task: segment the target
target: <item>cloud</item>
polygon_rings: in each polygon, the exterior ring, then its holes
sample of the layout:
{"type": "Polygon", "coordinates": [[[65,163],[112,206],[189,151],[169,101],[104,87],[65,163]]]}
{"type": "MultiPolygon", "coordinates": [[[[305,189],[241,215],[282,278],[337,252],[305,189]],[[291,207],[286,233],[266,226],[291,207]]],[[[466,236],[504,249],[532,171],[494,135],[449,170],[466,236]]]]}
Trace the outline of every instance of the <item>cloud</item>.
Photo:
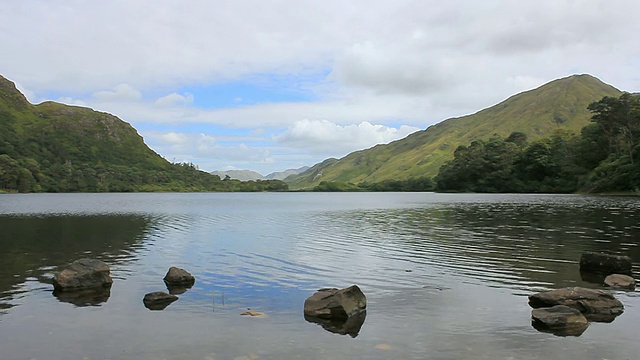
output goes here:
{"type": "Polygon", "coordinates": [[[633,34],[640,34],[640,3],[635,0],[558,1],[554,0],[491,1],[379,0],[327,1],[320,2],[244,0],[198,1],[134,1],[71,2],[64,6],[48,0],[5,1],[0,17],[0,47],[7,56],[0,56],[1,75],[20,83],[31,101],[54,99],[115,114],[136,127],[164,157],[211,165],[266,169],[267,163],[275,170],[312,164],[334,154],[389,141],[447,118],[471,113],[492,105],[516,93],[574,73],[589,73],[625,91],[640,91],[640,48],[633,34]],[[276,91],[285,88],[305,95],[297,99],[284,99],[276,91]],[[227,105],[207,103],[208,98],[228,98],[227,105]],[[223,138],[228,132],[240,129],[249,135],[223,138]],[[261,96],[241,91],[248,82],[261,96]],[[196,91],[209,87],[219,90],[202,96],[196,91]],[[211,139],[193,134],[207,134],[211,139]]]}
{"type": "Polygon", "coordinates": [[[342,126],[326,120],[305,120],[298,121],[275,139],[279,144],[289,146],[311,152],[330,153],[341,156],[353,151],[374,146],[378,144],[387,143],[402,138],[420,129],[414,127],[406,126],[396,128],[380,125],[373,125],[368,122],[362,122],[357,125],[342,126]]]}
{"type": "Polygon", "coordinates": [[[175,93],[171,93],[171,94],[161,97],[155,100],[154,105],[161,107],[182,106],[187,105],[193,103],[194,98],[192,94],[186,93],[182,95],[175,93]]]}
{"type": "Polygon", "coordinates": [[[92,96],[96,99],[100,101],[137,101],[142,98],[142,94],[136,89],[130,85],[122,83],[118,85],[111,90],[106,90],[94,92],[92,96]]]}
{"type": "Polygon", "coordinates": [[[228,136],[223,139],[209,134],[151,130],[142,132],[146,143],[155,151],[161,154],[169,161],[178,163],[185,162],[193,162],[197,164],[203,169],[210,171],[227,168],[233,164],[269,164],[273,162],[270,151],[264,147],[246,144],[242,141],[256,142],[262,140],[257,138],[247,138],[228,136]]]}

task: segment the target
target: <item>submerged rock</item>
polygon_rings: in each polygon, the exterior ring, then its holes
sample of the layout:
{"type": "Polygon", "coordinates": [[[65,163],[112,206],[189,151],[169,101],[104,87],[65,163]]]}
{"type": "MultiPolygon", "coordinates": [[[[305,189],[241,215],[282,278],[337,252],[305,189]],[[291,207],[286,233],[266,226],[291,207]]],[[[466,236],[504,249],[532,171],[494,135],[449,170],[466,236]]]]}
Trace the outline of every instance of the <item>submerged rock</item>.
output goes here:
{"type": "Polygon", "coordinates": [[[321,289],[305,300],[304,307],[304,315],[308,317],[313,317],[322,319],[345,320],[351,316],[356,314],[366,309],[366,297],[357,285],[352,286],[344,289],[330,288],[321,289]]]}
{"type": "Polygon", "coordinates": [[[180,268],[174,267],[170,267],[170,268],[164,278],[165,283],[169,286],[181,288],[187,288],[191,286],[195,283],[195,277],[185,270],[180,268]]]}
{"type": "Polygon", "coordinates": [[[589,324],[587,319],[578,309],[563,305],[556,305],[556,306],[545,308],[539,308],[532,310],[531,314],[534,328],[544,332],[550,332],[560,336],[579,336],[585,331],[589,324]]]}
{"type": "Polygon", "coordinates": [[[54,276],[53,281],[54,288],[56,292],[80,291],[81,290],[93,289],[110,288],[113,282],[110,273],[110,269],[107,264],[99,260],[85,258],[74,261],[70,265],[54,276]]]}
{"type": "Polygon", "coordinates": [[[582,313],[588,320],[604,322],[610,322],[614,320],[616,316],[620,315],[624,310],[623,304],[607,291],[590,289],[578,287],[565,288],[542,292],[529,296],[529,305],[534,308],[552,307],[558,305],[565,305],[576,309],[582,313]]]}
{"type": "Polygon", "coordinates": [[[605,253],[587,252],[582,255],[580,261],[580,272],[594,272],[606,275],[617,273],[620,274],[631,274],[632,266],[631,258],[627,256],[616,255],[605,253]]]}
{"type": "Polygon", "coordinates": [[[610,287],[628,289],[634,289],[636,283],[634,278],[630,276],[621,274],[612,274],[607,276],[604,280],[604,284],[610,287]]]}
{"type": "Polygon", "coordinates": [[[145,307],[151,310],[162,310],[166,308],[170,304],[178,299],[178,297],[174,295],[159,291],[156,292],[148,293],[144,296],[143,301],[145,307]]]}

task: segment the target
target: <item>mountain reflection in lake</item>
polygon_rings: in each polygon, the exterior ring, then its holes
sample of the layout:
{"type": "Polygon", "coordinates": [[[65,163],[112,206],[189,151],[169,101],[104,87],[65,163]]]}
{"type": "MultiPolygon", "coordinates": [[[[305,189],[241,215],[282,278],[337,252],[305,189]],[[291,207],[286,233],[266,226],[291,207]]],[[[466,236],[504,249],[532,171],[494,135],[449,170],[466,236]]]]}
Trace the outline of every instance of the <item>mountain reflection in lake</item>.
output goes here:
{"type": "Polygon", "coordinates": [[[581,336],[562,338],[533,329],[526,297],[537,291],[568,286],[600,287],[581,278],[577,265],[582,252],[606,250],[633,257],[635,275],[640,271],[640,202],[638,198],[581,196],[362,193],[332,194],[308,193],[258,194],[64,194],[0,195],[0,359],[159,359],[223,359],[244,358],[277,359],[553,359],[632,359],[640,349],[635,337],[640,321],[639,299],[635,291],[614,291],[626,310],[610,324],[592,323],[581,336]],[[368,298],[366,318],[347,327],[306,322],[302,312],[304,299],[323,287],[345,287],[357,283],[368,298]],[[82,257],[95,257],[110,264],[114,282],[106,298],[76,300],[53,297],[50,279],[61,266],[82,257]],[[146,292],[168,291],[162,279],[170,266],[179,266],[194,274],[197,283],[163,311],[148,311],[141,302],[146,292]],[[249,309],[266,315],[258,317],[239,316],[249,309]]]}

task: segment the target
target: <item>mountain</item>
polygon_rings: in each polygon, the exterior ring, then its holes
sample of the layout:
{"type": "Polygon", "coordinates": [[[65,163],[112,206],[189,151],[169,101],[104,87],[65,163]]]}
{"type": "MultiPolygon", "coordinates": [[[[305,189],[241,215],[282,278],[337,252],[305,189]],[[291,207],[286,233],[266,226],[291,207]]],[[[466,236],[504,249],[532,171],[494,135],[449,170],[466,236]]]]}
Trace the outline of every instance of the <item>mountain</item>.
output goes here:
{"type": "Polygon", "coordinates": [[[242,181],[262,180],[264,178],[262,174],[249,170],[230,170],[226,171],[214,171],[210,174],[216,175],[223,179],[228,176],[232,179],[236,179],[242,181]]]}
{"type": "Polygon", "coordinates": [[[426,176],[435,176],[441,165],[453,158],[453,153],[459,145],[467,145],[474,140],[487,139],[495,134],[505,137],[516,131],[525,133],[530,141],[546,136],[558,129],[565,129],[576,132],[589,123],[591,115],[587,108],[589,104],[606,96],[619,97],[622,92],[592,76],[584,74],[571,76],[552,81],[535,89],[517,94],[491,107],[470,115],[445,120],[394,142],[351,153],[340,159],[329,159],[313,166],[308,170],[298,175],[288,177],[286,181],[291,189],[302,189],[314,187],[323,181],[341,181],[355,183],[372,183],[394,179],[398,180],[426,176]]]}
{"type": "Polygon", "coordinates": [[[283,180],[289,176],[294,175],[296,175],[308,170],[310,166],[303,166],[303,167],[295,169],[289,169],[279,172],[274,172],[267,175],[264,177],[267,179],[283,180]]]}
{"type": "Polygon", "coordinates": [[[297,169],[289,169],[279,172],[274,172],[264,176],[254,171],[248,170],[238,170],[218,171],[214,171],[210,174],[216,175],[223,179],[228,176],[232,179],[236,179],[241,181],[264,180],[283,180],[289,176],[298,174],[305,171],[309,169],[308,165],[297,169]]]}
{"type": "Polygon", "coordinates": [[[150,149],[132,126],[113,115],[83,107],[71,106],[48,101],[37,105],[30,104],[13,83],[0,75],[0,191],[36,192],[40,191],[53,192],[148,191],[257,191],[286,189],[286,184],[277,180],[266,181],[259,184],[247,184],[236,181],[223,181],[218,177],[199,170],[192,164],[172,164],[150,149]]]}

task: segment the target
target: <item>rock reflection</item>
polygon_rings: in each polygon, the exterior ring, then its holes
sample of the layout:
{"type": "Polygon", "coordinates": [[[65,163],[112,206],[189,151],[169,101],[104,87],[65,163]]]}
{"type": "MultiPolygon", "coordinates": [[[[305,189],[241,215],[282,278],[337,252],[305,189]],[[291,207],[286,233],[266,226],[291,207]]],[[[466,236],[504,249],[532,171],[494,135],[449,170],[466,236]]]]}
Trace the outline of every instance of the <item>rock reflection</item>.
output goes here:
{"type": "Polygon", "coordinates": [[[78,307],[93,306],[99,306],[104,303],[106,303],[110,296],[110,288],[102,288],[96,289],[74,291],[70,292],[66,291],[54,291],[53,294],[60,302],[70,303],[78,307]]]}
{"type": "MultiPolygon", "coordinates": [[[[0,248],[0,263],[4,265],[0,275],[0,310],[10,308],[21,304],[14,295],[14,289],[22,286],[30,278],[38,279],[42,282],[50,284],[50,272],[78,258],[78,254],[97,257],[111,264],[121,264],[135,259],[136,252],[155,220],[146,216],[121,214],[81,215],[55,214],[44,216],[14,215],[0,215],[0,248]]],[[[97,306],[107,301],[110,295],[109,289],[94,292],[53,293],[58,300],[80,306],[97,306]]]]}
{"type": "Polygon", "coordinates": [[[171,295],[179,295],[184,293],[191,288],[192,288],[193,284],[189,285],[171,285],[167,284],[167,289],[171,295]]]}
{"type": "Polygon", "coordinates": [[[329,332],[344,335],[348,335],[353,338],[357,337],[366,318],[366,311],[362,311],[342,321],[322,319],[305,315],[304,317],[307,322],[314,323],[319,325],[329,332]]]}
{"type": "Polygon", "coordinates": [[[578,337],[584,333],[588,327],[588,324],[581,326],[577,326],[564,328],[554,329],[550,328],[543,324],[535,321],[532,321],[533,328],[540,332],[547,333],[562,337],[572,336],[574,337],[578,337]]]}

